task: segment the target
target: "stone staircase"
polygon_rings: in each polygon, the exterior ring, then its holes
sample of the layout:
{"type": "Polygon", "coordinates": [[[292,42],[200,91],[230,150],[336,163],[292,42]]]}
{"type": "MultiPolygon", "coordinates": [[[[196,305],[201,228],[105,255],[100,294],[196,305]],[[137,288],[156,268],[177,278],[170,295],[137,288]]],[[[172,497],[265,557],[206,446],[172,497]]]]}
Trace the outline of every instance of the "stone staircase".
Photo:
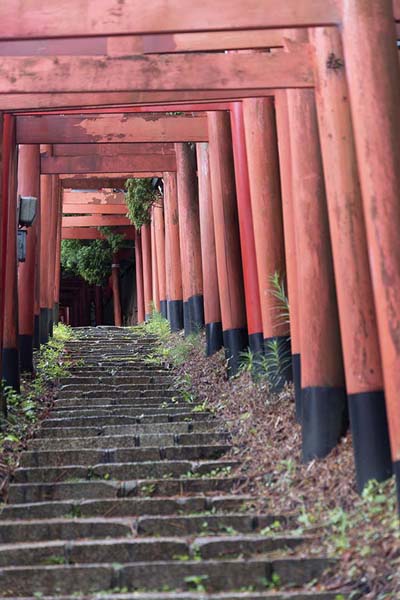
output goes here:
{"type": "Polygon", "coordinates": [[[123,328],[101,328],[76,329],[77,339],[68,343],[68,351],[76,361],[69,377],[62,381],[53,410],[24,454],[10,486],[8,500],[0,519],[0,597],[61,598],[179,599],[190,600],[198,598],[300,600],[336,600],[337,592],[295,591],[319,577],[328,564],[325,558],[296,558],[285,552],[301,543],[302,539],[291,532],[294,517],[254,512],[252,498],[232,494],[239,480],[234,473],[236,462],[223,458],[230,448],[229,436],[218,419],[186,402],[173,386],[171,372],[145,360],[154,343],[152,339],[123,328]],[[289,584],[293,592],[280,592],[279,588],[289,584]]]}

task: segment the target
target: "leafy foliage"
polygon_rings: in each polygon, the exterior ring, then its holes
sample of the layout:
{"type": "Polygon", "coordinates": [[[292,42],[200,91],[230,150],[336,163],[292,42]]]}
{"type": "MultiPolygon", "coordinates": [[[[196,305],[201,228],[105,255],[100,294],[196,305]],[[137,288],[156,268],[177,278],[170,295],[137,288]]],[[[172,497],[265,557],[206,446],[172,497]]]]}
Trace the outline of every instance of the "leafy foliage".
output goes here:
{"type": "Polygon", "coordinates": [[[63,270],[70,273],[82,277],[88,284],[103,284],[111,273],[112,258],[114,253],[123,245],[125,239],[124,235],[113,232],[110,228],[102,227],[100,230],[106,238],[105,240],[63,240],[61,248],[61,263],[63,270]]]}
{"type": "Polygon", "coordinates": [[[126,189],[125,198],[128,210],[127,216],[138,231],[142,226],[150,223],[151,217],[150,209],[159,196],[158,192],[152,187],[152,180],[149,178],[131,178],[126,180],[125,187],[126,189]]]}

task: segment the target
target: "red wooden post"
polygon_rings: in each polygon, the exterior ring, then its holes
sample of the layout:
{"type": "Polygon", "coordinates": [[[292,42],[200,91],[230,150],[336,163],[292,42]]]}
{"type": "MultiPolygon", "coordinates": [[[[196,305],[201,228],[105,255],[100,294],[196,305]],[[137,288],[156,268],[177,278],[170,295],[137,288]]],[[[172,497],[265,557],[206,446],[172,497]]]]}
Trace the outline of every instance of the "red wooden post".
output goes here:
{"type": "Polygon", "coordinates": [[[157,199],[157,200],[153,207],[154,228],[155,238],[155,245],[157,264],[158,285],[160,302],[160,311],[164,318],[167,318],[166,272],[165,267],[165,242],[164,219],[163,199],[157,199]]]}
{"type": "Polygon", "coordinates": [[[378,3],[371,3],[366,0],[343,0],[343,36],[345,65],[348,81],[356,147],[362,193],[373,289],[379,336],[393,462],[398,481],[399,503],[400,499],[400,405],[399,400],[400,378],[400,345],[399,341],[400,321],[399,299],[400,295],[400,249],[398,241],[400,226],[399,194],[400,184],[400,157],[398,143],[400,132],[400,87],[399,64],[392,0],[383,0],[378,3]]]}
{"type": "Polygon", "coordinates": [[[151,256],[152,278],[152,296],[153,306],[156,311],[160,313],[160,301],[158,279],[157,250],[156,246],[155,233],[154,207],[152,207],[151,214],[151,223],[150,227],[151,231],[151,256]]]}
{"type": "Polygon", "coordinates": [[[111,278],[113,298],[114,320],[115,326],[120,327],[122,326],[122,314],[121,310],[120,289],[120,283],[119,279],[120,267],[118,255],[117,253],[113,255],[112,269],[111,278]]]}
{"type": "Polygon", "coordinates": [[[141,228],[142,252],[143,268],[144,296],[145,314],[145,320],[147,320],[151,317],[152,311],[152,268],[151,245],[151,234],[150,225],[143,225],[141,228]]]}
{"type": "Polygon", "coordinates": [[[55,276],[55,267],[56,251],[58,224],[61,217],[60,210],[60,187],[58,177],[57,175],[51,175],[51,206],[50,213],[49,236],[49,253],[46,260],[48,270],[47,291],[47,304],[49,319],[48,327],[49,335],[53,336],[54,314],[54,298],[55,276]]]}
{"type": "Polygon", "coordinates": [[[218,278],[224,344],[229,367],[229,374],[235,374],[240,364],[240,353],[246,348],[248,339],[247,334],[241,255],[233,160],[230,121],[229,114],[224,112],[208,112],[210,168],[218,278]]]}
{"type": "Polygon", "coordinates": [[[248,165],[242,106],[241,102],[231,103],[231,115],[232,142],[234,162],[240,238],[241,253],[243,268],[243,277],[249,346],[253,353],[262,354],[264,350],[263,337],[263,328],[260,299],[260,290],[258,278],[253,222],[248,165]]]}
{"type": "Polygon", "coordinates": [[[324,456],[335,446],[347,427],[347,410],[340,337],[326,203],[314,94],[314,90],[288,90],[288,101],[292,148],[292,164],[294,187],[294,213],[296,221],[296,240],[298,260],[300,335],[301,340],[303,459],[308,460],[324,456]]]}
{"type": "Polygon", "coordinates": [[[290,337],[292,357],[292,367],[295,392],[296,417],[298,422],[301,422],[302,411],[301,406],[301,369],[300,338],[297,271],[296,238],[296,232],[294,212],[292,165],[289,116],[288,112],[287,91],[281,90],[275,94],[275,102],[278,142],[280,173],[285,252],[290,318],[290,337]]]}
{"type": "Polygon", "coordinates": [[[392,469],[379,344],[369,264],[367,243],[356,157],[346,75],[343,66],[343,52],[340,34],[336,28],[318,28],[309,32],[315,46],[316,82],[316,98],[327,194],[331,238],[335,272],[349,408],[352,431],[358,485],[360,492],[370,479],[383,480],[391,476],[392,469]],[[332,69],[326,59],[334,55],[342,64],[340,68],[332,69]]]}
{"type": "MultiPolygon", "coordinates": [[[[38,204],[36,217],[32,226],[27,229],[26,261],[19,263],[18,272],[18,300],[19,322],[19,354],[21,371],[33,372],[33,347],[35,312],[35,294],[37,258],[39,241],[40,209],[38,204]]],[[[19,147],[18,160],[18,195],[36,197],[38,202],[40,197],[40,156],[39,145],[23,145],[19,147]]]]}
{"type": "Polygon", "coordinates": [[[177,186],[177,182],[176,173],[169,173],[167,172],[163,174],[164,186],[164,205],[165,227],[165,248],[166,270],[166,290],[167,296],[168,318],[170,325],[172,331],[180,331],[183,327],[183,301],[182,278],[180,248],[178,207],[177,186]]]}
{"type": "Polygon", "coordinates": [[[243,112],[246,140],[248,166],[250,178],[251,204],[258,278],[261,302],[262,326],[265,350],[267,356],[271,354],[271,344],[277,344],[280,358],[280,372],[275,383],[275,389],[281,388],[284,382],[292,379],[290,338],[287,317],[281,313],[287,310],[276,299],[271,279],[277,273],[280,283],[286,284],[284,239],[283,230],[281,192],[279,174],[279,162],[273,98],[252,98],[243,101],[243,112]]]}
{"type": "Polygon", "coordinates": [[[208,143],[196,143],[199,190],[199,209],[201,244],[203,283],[204,309],[206,336],[206,355],[210,356],[219,350],[223,345],[223,340],[217,268],[212,200],[209,157],[208,143]]]}
{"type": "Polygon", "coordinates": [[[6,221],[6,237],[3,241],[2,255],[4,259],[4,275],[3,286],[4,294],[2,366],[2,378],[6,384],[19,391],[20,385],[20,377],[18,343],[18,300],[17,277],[17,147],[15,143],[15,119],[9,115],[5,115],[3,133],[3,165],[2,182],[3,202],[7,204],[6,221]]]}
{"type": "Polygon", "coordinates": [[[139,231],[135,231],[135,263],[136,285],[137,307],[137,322],[140,323],[144,322],[145,318],[144,301],[143,276],[142,246],[141,235],[139,231]]]}
{"type": "MultiPolygon", "coordinates": [[[[50,308],[48,304],[49,270],[50,242],[51,230],[52,195],[53,185],[53,176],[49,175],[41,175],[40,178],[40,240],[40,344],[47,343],[49,335],[50,313],[50,308]]],[[[41,151],[51,152],[51,146],[40,146],[41,151]]]]}
{"type": "Polygon", "coordinates": [[[103,305],[102,286],[100,285],[95,285],[95,316],[96,326],[101,326],[103,323],[103,305]]]}
{"type": "Polygon", "coordinates": [[[185,143],[175,145],[176,150],[178,203],[180,246],[183,293],[183,303],[185,335],[198,331],[204,324],[203,285],[202,274],[200,228],[198,198],[198,186],[196,174],[196,163],[195,150],[185,143]]]}
{"type": "Polygon", "coordinates": [[[62,218],[62,195],[61,188],[59,185],[59,204],[57,224],[56,241],[55,265],[54,286],[54,322],[56,325],[59,321],[59,304],[60,296],[61,274],[61,240],[62,218]]]}

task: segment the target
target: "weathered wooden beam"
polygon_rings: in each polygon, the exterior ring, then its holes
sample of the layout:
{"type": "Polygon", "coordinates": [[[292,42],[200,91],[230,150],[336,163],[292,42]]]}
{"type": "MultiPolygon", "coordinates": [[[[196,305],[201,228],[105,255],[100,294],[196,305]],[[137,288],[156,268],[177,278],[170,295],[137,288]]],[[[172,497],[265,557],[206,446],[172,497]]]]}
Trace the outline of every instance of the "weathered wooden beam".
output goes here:
{"type": "Polygon", "coordinates": [[[123,113],[103,116],[56,116],[52,115],[30,116],[17,116],[17,143],[91,143],[158,142],[189,141],[207,141],[208,136],[207,127],[207,118],[203,115],[190,116],[186,115],[148,115],[123,113]]]}
{"type": "Polygon", "coordinates": [[[144,91],[245,89],[250,87],[264,89],[280,87],[291,88],[313,87],[313,74],[311,57],[308,45],[301,45],[293,52],[182,54],[153,55],[145,56],[135,55],[121,58],[105,57],[3,57],[0,67],[0,93],[7,94],[24,93],[107,92],[140,90],[144,91]]]}
{"type": "Polygon", "coordinates": [[[90,226],[94,227],[105,226],[129,226],[131,223],[129,219],[125,216],[116,215],[91,215],[89,216],[78,216],[70,217],[70,216],[62,218],[62,227],[84,227],[90,226]]]}
{"type": "Polygon", "coordinates": [[[96,55],[123,56],[135,54],[189,52],[258,48],[274,48],[283,46],[284,31],[279,29],[262,29],[260,30],[202,32],[177,34],[160,34],[140,36],[129,35],[114,37],[96,37],[52,39],[18,40],[0,40],[0,56],[92,56],[96,55]]]}
{"type": "Polygon", "coordinates": [[[147,172],[152,169],[157,170],[176,171],[176,160],[174,155],[155,155],[137,155],[105,156],[93,155],[57,157],[41,157],[41,174],[83,174],[89,172],[94,173],[98,172],[103,173],[111,172],[116,173],[123,173],[131,171],[138,172],[147,172]]]}
{"type": "Polygon", "coordinates": [[[64,190],[63,193],[63,201],[65,205],[70,205],[74,204],[83,205],[105,205],[109,206],[112,204],[120,205],[124,203],[124,194],[120,192],[113,192],[112,189],[104,189],[104,190],[93,192],[94,191],[87,192],[83,192],[64,190]]]}
{"type": "Polygon", "coordinates": [[[0,95],[0,110],[25,111],[52,109],[74,108],[79,109],[94,107],[99,108],[112,106],[141,105],[155,105],[170,103],[185,103],[217,101],[231,101],[240,99],[244,97],[253,97],[269,95],[274,95],[274,90],[247,89],[245,90],[216,90],[191,91],[135,92],[83,93],[79,94],[69,93],[16,94],[0,95]]]}
{"type": "Polygon", "coordinates": [[[161,172],[150,172],[146,173],[102,174],[67,175],[59,175],[61,185],[64,189],[85,190],[97,190],[106,188],[119,189],[123,189],[127,178],[134,177],[161,177],[161,172]]]}
{"type": "Polygon", "coordinates": [[[67,204],[63,203],[63,214],[67,215],[70,214],[83,214],[89,215],[93,214],[110,215],[122,215],[126,216],[127,212],[127,208],[126,204],[104,204],[106,203],[98,204],[67,204]]]}
{"type": "Polygon", "coordinates": [[[218,0],[217,6],[214,0],[205,0],[192,4],[189,11],[182,0],[154,0],[146,5],[140,0],[132,0],[122,3],[118,0],[59,0],[55,3],[47,5],[44,12],[41,0],[3,0],[0,7],[1,39],[22,39],[112,35],[251,29],[285,27],[305,27],[319,25],[336,25],[340,20],[340,5],[338,0],[304,0],[300,2],[296,0],[218,0]]]}
{"type": "Polygon", "coordinates": [[[54,144],[52,148],[52,157],[68,157],[89,155],[110,156],[130,155],[161,154],[175,154],[174,145],[166,143],[136,143],[130,144],[54,144]]]}
{"type": "MultiPolygon", "coordinates": [[[[62,239],[105,239],[105,236],[95,227],[62,227],[61,234],[62,232],[62,239]]],[[[116,232],[120,233],[125,235],[126,239],[130,240],[134,240],[134,229],[132,225],[128,227],[120,227],[116,228],[116,232]]]]}

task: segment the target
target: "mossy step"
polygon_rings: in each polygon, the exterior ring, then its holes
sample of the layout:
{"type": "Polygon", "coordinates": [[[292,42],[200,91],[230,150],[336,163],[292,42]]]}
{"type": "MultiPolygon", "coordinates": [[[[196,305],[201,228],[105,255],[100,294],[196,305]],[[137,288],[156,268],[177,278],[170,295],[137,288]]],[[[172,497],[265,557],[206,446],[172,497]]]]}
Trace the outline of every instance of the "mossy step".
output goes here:
{"type": "MultiPolygon", "coordinates": [[[[326,591],[286,591],[282,592],[268,591],[259,592],[253,591],[236,591],[216,593],[192,592],[141,592],[132,593],[106,592],[101,592],[101,600],[339,600],[350,600],[348,594],[340,594],[336,591],[332,592],[326,591]]],[[[70,596],[59,595],[55,596],[41,596],[41,600],[72,600],[70,596]]],[[[78,594],[74,594],[74,600],[97,600],[97,597],[78,594]]],[[[23,600],[20,597],[13,600],[23,600]]]]}
{"type": "Polygon", "coordinates": [[[213,445],[185,446],[181,447],[172,446],[166,447],[125,448],[115,448],[84,450],[40,451],[24,451],[19,462],[21,467],[47,467],[73,465],[111,464],[125,462],[157,461],[162,460],[185,460],[216,459],[221,457],[230,450],[231,446],[225,444],[213,445]]]}
{"type": "Polygon", "coordinates": [[[222,476],[227,474],[240,463],[236,461],[193,461],[183,460],[177,461],[161,460],[156,461],[128,462],[95,464],[88,466],[81,465],[30,467],[17,469],[12,478],[13,483],[47,483],[67,481],[72,479],[93,480],[100,479],[117,480],[157,478],[174,478],[183,476],[190,473],[195,477],[204,477],[212,473],[222,476]]]}
{"type": "Polygon", "coordinates": [[[295,586],[303,585],[319,577],[331,562],[324,558],[302,559],[293,558],[270,560],[257,559],[243,560],[222,560],[175,562],[164,561],[160,562],[147,562],[119,565],[106,564],[102,565],[63,565],[36,567],[5,567],[0,572],[0,584],[4,597],[11,596],[15,598],[16,594],[27,596],[40,592],[53,594],[92,593],[119,588],[127,588],[133,591],[137,590],[172,589],[190,590],[200,584],[206,592],[236,590],[249,586],[259,590],[265,590],[272,580],[295,586]]]}
{"type": "MultiPolygon", "coordinates": [[[[162,497],[158,498],[120,498],[85,500],[54,501],[4,505],[0,514],[0,519],[10,520],[15,519],[40,519],[89,517],[125,517],[175,515],[186,515],[194,513],[206,515],[210,513],[219,514],[226,512],[239,512],[245,509],[249,515],[253,509],[253,499],[247,496],[236,495],[232,496],[227,495],[221,496],[206,496],[205,495],[171,498],[162,497]]],[[[282,521],[287,525],[289,517],[271,517],[272,519],[282,521]]]]}
{"type": "Polygon", "coordinates": [[[62,418],[75,417],[79,415],[79,417],[94,417],[118,415],[134,416],[137,417],[141,416],[148,417],[154,415],[166,415],[177,416],[182,415],[185,417],[189,415],[202,414],[210,414],[210,412],[197,410],[193,412],[197,404],[185,403],[179,408],[170,402],[168,406],[159,405],[155,407],[149,407],[142,405],[138,407],[127,404],[121,406],[117,405],[107,405],[92,407],[80,407],[72,409],[55,407],[51,409],[50,418],[62,418]]]}
{"type": "Polygon", "coordinates": [[[86,416],[80,415],[78,410],[74,416],[63,417],[53,414],[43,422],[42,428],[79,427],[84,427],[94,425],[98,426],[138,424],[145,423],[167,423],[187,421],[214,421],[215,417],[211,414],[206,412],[197,412],[187,411],[186,413],[174,414],[164,414],[160,408],[160,411],[152,415],[148,415],[138,412],[136,416],[132,416],[127,414],[113,415],[94,415],[86,416]]]}

